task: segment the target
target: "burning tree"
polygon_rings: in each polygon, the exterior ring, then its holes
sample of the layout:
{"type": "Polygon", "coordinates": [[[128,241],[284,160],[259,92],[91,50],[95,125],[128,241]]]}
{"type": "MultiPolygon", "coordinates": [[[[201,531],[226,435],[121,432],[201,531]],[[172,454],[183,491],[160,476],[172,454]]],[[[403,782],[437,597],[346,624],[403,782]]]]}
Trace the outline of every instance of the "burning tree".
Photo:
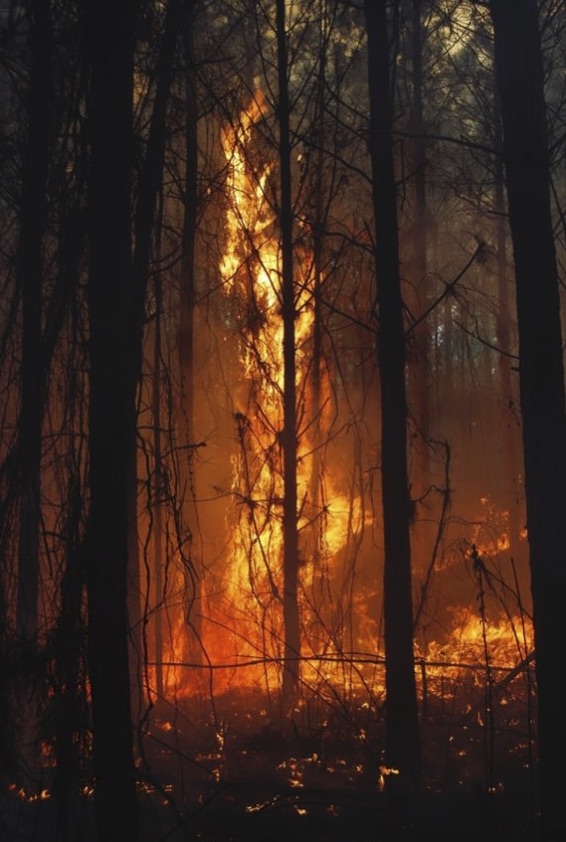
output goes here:
{"type": "MultiPolygon", "coordinates": [[[[132,834],[139,805],[170,830],[219,836],[207,823],[225,815],[252,822],[289,813],[291,832],[309,812],[333,831],[360,794],[382,820],[386,811],[383,791],[421,770],[442,794],[474,786],[489,807],[528,787],[535,752],[533,654],[522,514],[524,493],[514,383],[515,328],[507,306],[504,205],[489,6],[444,0],[363,4],[316,2],[125,3],[122,17],[107,3],[89,5],[89,31],[82,31],[81,5],[53,2],[2,5],[0,75],[0,252],[1,425],[0,460],[0,708],[7,724],[0,727],[8,824],[53,808],[59,835],[70,837],[89,814],[95,790],[103,834],[132,834]],[[34,183],[46,200],[34,202],[34,183]]],[[[557,566],[544,563],[559,546],[558,533],[540,550],[543,514],[531,482],[542,476],[530,449],[526,477],[535,598],[544,603],[557,566]]],[[[527,314],[521,297],[521,372],[526,443],[536,424],[535,371],[544,342],[523,338],[543,299],[528,283],[527,314]]],[[[517,134],[533,150],[537,144],[516,120],[505,127],[511,221],[516,224],[517,134]]],[[[544,47],[559,55],[559,0],[548,0],[544,47]]],[[[544,722],[545,643],[552,630],[537,607],[541,713],[544,722]]],[[[518,288],[526,288],[521,266],[534,259],[525,233],[515,248],[518,288]]],[[[559,74],[547,63],[554,129],[560,126],[559,74]]],[[[549,282],[554,358],[560,349],[556,288],[549,282]]],[[[540,496],[550,514],[561,492],[543,488],[540,496]]],[[[492,3],[498,38],[505,31],[502,4],[492,3]]],[[[563,232],[551,229],[545,204],[545,248],[563,232]]],[[[561,220],[559,183],[554,208],[561,220]]]]}
{"type": "MultiPolygon", "coordinates": [[[[290,660],[297,665],[292,684],[299,680],[298,662],[302,653],[319,654],[340,643],[338,638],[324,642],[333,621],[325,614],[319,598],[330,584],[324,571],[347,540],[348,500],[338,493],[331,476],[320,470],[325,431],[330,435],[332,398],[328,368],[317,356],[315,337],[317,332],[314,265],[312,255],[293,241],[293,348],[291,374],[285,374],[285,317],[283,308],[282,261],[276,200],[272,196],[275,163],[263,164],[261,134],[271,110],[259,90],[234,126],[225,129],[223,145],[228,167],[227,243],[221,270],[235,307],[243,380],[235,396],[236,437],[240,448],[234,459],[234,496],[240,510],[233,545],[231,588],[247,594],[260,609],[260,627],[253,634],[258,653],[264,652],[276,660],[290,660]],[[292,376],[297,397],[293,424],[295,445],[292,500],[296,498],[298,543],[296,603],[301,606],[301,637],[292,644],[295,653],[284,655],[283,641],[287,630],[283,608],[285,587],[283,510],[290,492],[285,482],[283,429],[286,423],[285,380],[292,376]],[[317,398],[313,397],[312,370],[319,366],[317,398]]],[[[360,508],[351,524],[354,532],[360,528],[360,508]]],[[[290,633],[293,640],[299,632],[298,626],[290,633]]]]}

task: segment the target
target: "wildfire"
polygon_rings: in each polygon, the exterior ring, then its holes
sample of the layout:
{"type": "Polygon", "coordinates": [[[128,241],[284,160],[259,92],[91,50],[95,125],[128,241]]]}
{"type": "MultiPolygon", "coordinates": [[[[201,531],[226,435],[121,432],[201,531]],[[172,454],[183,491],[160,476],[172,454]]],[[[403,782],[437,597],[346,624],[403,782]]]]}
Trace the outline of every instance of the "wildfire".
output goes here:
{"type": "MultiPolygon", "coordinates": [[[[492,662],[504,668],[508,666],[510,670],[520,659],[525,658],[533,648],[533,635],[532,624],[518,616],[487,622],[468,610],[460,609],[453,611],[455,622],[446,645],[437,649],[437,654],[449,652],[452,659],[471,664],[483,662],[486,643],[492,662]]],[[[429,648],[429,656],[432,654],[429,648]]]]}
{"type": "MultiPolygon", "coordinates": [[[[248,687],[279,690],[283,657],[283,516],[284,479],[281,437],[284,424],[284,382],[281,253],[277,215],[277,162],[270,159],[270,146],[261,133],[271,115],[265,98],[258,91],[236,121],[224,128],[221,137],[225,166],[225,243],[219,269],[230,314],[223,327],[229,331],[224,345],[232,348],[232,370],[240,373],[232,393],[235,448],[231,455],[231,505],[227,514],[228,548],[207,583],[207,593],[201,602],[203,663],[195,663],[188,650],[186,621],[180,608],[169,617],[169,641],[164,641],[163,687],[167,696],[199,691],[200,682],[186,680],[185,666],[207,671],[206,692],[248,687]]],[[[320,456],[331,422],[332,393],[328,363],[315,355],[317,270],[303,238],[295,253],[295,381],[297,400],[297,486],[299,546],[299,607],[301,631],[301,686],[315,688],[318,694],[331,687],[351,688],[381,699],[384,691],[383,657],[379,655],[379,600],[375,583],[358,582],[351,588],[344,561],[374,518],[355,487],[320,456]]],[[[453,628],[440,644],[430,640],[423,648],[416,675],[421,684],[465,664],[482,671],[488,649],[490,665],[511,670],[533,652],[530,624],[519,617],[488,619],[469,612],[453,614],[453,628]]],[[[496,556],[509,548],[509,517],[482,499],[483,516],[472,530],[471,543],[482,556],[496,556]]],[[[438,572],[449,566],[447,559],[437,561],[438,572]]],[[[434,694],[434,680],[426,690],[434,694]]]]}
{"type": "MultiPolygon", "coordinates": [[[[274,163],[261,161],[261,125],[267,114],[267,104],[258,92],[237,122],[223,131],[222,145],[227,164],[226,246],[220,269],[228,293],[235,302],[235,317],[238,328],[238,345],[243,378],[238,392],[235,419],[238,452],[232,457],[234,499],[238,502],[236,519],[230,526],[233,532],[229,573],[226,584],[226,599],[232,604],[230,620],[237,623],[241,657],[262,653],[275,663],[282,657],[282,507],[284,484],[280,435],[283,428],[283,395],[284,391],[283,346],[284,326],[281,311],[281,260],[273,186],[274,163]]],[[[315,470],[318,431],[326,425],[325,408],[329,399],[328,375],[320,360],[313,360],[313,335],[315,328],[314,283],[311,259],[296,261],[296,318],[295,322],[297,414],[299,418],[297,464],[298,529],[301,534],[301,575],[303,631],[314,625],[308,615],[313,606],[308,592],[344,547],[351,536],[359,533],[365,520],[361,500],[343,494],[329,473],[321,478],[315,470]],[[312,397],[312,366],[319,365],[318,394],[312,397]]],[[[279,680],[279,667],[267,669],[270,685],[279,680]]]]}

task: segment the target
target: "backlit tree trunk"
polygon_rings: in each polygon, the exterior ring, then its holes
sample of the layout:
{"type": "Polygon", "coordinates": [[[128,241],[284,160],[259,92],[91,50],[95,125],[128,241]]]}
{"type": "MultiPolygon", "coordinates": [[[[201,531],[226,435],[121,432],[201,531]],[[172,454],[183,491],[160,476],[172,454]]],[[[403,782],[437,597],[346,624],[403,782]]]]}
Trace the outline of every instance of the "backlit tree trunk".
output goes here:
{"type": "Polygon", "coordinates": [[[315,161],[312,234],[313,262],[313,297],[314,301],[312,351],[312,417],[314,424],[312,449],[311,490],[313,521],[313,565],[315,572],[315,584],[318,596],[322,597],[324,589],[323,574],[321,568],[321,543],[323,536],[324,518],[318,516],[325,503],[322,493],[322,474],[324,467],[322,456],[324,423],[323,413],[322,383],[324,374],[322,297],[324,276],[323,267],[325,217],[327,212],[324,201],[325,173],[325,155],[324,144],[325,114],[327,27],[328,11],[326,2],[320,2],[319,7],[321,34],[320,38],[318,76],[316,89],[315,124],[315,161]]]}
{"type": "MultiPolygon", "coordinates": [[[[135,223],[135,243],[131,289],[131,303],[127,315],[131,332],[132,371],[134,394],[141,372],[144,313],[149,271],[155,232],[158,197],[162,182],[165,142],[167,128],[166,121],[178,30],[178,0],[169,0],[166,10],[162,40],[155,66],[155,90],[145,156],[139,179],[139,193],[135,223]]],[[[131,440],[129,492],[129,513],[130,533],[129,556],[129,592],[130,624],[133,629],[131,653],[132,691],[136,715],[141,712],[142,695],[141,635],[140,598],[137,517],[137,454],[135,434],[131,440]]],[[[159,480],[160,469],[156,464],[155,468],[159,480]]],[[[159,309],[156,314],[156,323],[160,318],[159,309]]],[[[156,285],[160,285],[160,279],[156,279],[156,285]]]]}
{"type": "Polygon", "coordinates": [[[152,490],[152,524],[154,581],[155,649],[155,689],[159,700],[164,699],[163,664],[163,604],[164,599],[163,576],[164,565],[163,542],[163,523],[162,508],[165,491],[163,484],[162,433],[161,408],[161,381],[162,369],[161,362],[162,350],[161,331],[162,309],[162,294],[160,273],[156,272],[154,282],[155,310],[152,387],[153,453],[154,460],[152,490]]]}
{"type": "Polygon", "coordinates": [[[279,98],[278,104],[280,184],[280,218],[282,253],[282,312],[284,328],[283,348],[284,370],[284,421],[282,435],[284,482],[283,523],[284,583],[283,587],[284,647],[283,700],[288,709],[298,685],[300,645],[298,601],[297,459],[295,356],[295,321],[296,315],[293,258],[293,220],[291,178],[290,111],[288,80],[287,39],[285,13],[285,0],[276,0],[279,98]]]}
{"type": "Polygon", "coordinates": [[[90,370],[89,375],[89,467],[90,513],[86,572],[88,600],[89,668],[92,695],[93,747],[96,782],[96,808],[99,839],[111,842],[137,839],[137,809],[133,761],[128,646],[128,501],[131,478],[131,453],[136,431],[136,331],[132,329],[131,181],[132,160],[132,117],[134,28],[137,3],[133,0],[88,0],[86,30],[91,72],[91,88],[89,95],[90,162],[88,227],[90,244],[88,289],[90,370]]]}
{"type": "MultiPolygon", "coordinates": [[[[422,22],[422,0],[412,0],[412,13],[411,53],[412,59],[412,96],[410,126],[412,134],[411,145],[414,186],[413,200],[414,204],[411,237],[411,278],[415,303],[414,314],[417,318],[427,307],[427,248],[428,244],[427,229],[426,151],[424,132],[423,75],[423,55],[424,29],[422,22]]],[[[430,338],[428,319],[421,320],[411,336],[414,348],[410,367],[411,379],[414,389],[413,393],[415,420],[420,433],[418,443],[418,460],[419,476],[415,477],[417,484],[426,488],[430,483],[429,469],[430,465],[430,418],[429,349],[430,338]]]]}
{"type": "Polygon", "coordinates": [[[495,30],[496,70],[501,99],[507,191],[515,267],[520,359],[519,365],[528,532],[535,633],[536,667],[538,690],[538,731],[544,839],[557,840],[566,837],[566,814],[564,798],[564,758],[566,754],[566,727],[560,669],[566,650],[566,625],[564,621],[564,595],[566,591],[565,537],[566,511],[566,419],[558,276],[550,205],[548,140],[544,95],[544,77],[536,0],[491,0],[490,7],[495,30]]]}
{"type": "Polygon", "coordinates": [[[182,534],[182,552],[184,576],[184,611],[189,630],[190,660],[199,664],[202,660],[202,595],[203,581],[202,558],[203,550],[199,537],[198,521],[196,503],[196,479],[194,471],[195,433],[195,369],[194,326],[196,294],[195,257],[197,226],[198,179],[198,127],[197,76],[195,60],[195,30],[196,0],[184,3],[181,22],[185,59],[186,111],[185,146],[186,162],[180,272],[180,303],[178,343],[180,392],[179,401],[179,426],[183,435],[183,443],[188,444],[183,462],[186,467],[186,497],[183,503],[182,534]]]}
{"type": "Polygon", "coordinates": [[[384,617],[385,621],[387,732],[386,742],[387,762],[410,776],[416,775],[420,767],[420,740],[414,667],[411,577],[410,524],[411,507],[408,484],[406,429],[407,419],[405,377],[405,343],[399,269],[399,248],[392,136],[392,111],[389,74],[389,52],[385,0],[365,0],[365,13],[367,26],[370,109],[370,150],[373,180],[373,205],[375,220],[375,258],[377,282],[378,330],[378,359],[381,387],[381,457],[384,545],[384,617]]]}

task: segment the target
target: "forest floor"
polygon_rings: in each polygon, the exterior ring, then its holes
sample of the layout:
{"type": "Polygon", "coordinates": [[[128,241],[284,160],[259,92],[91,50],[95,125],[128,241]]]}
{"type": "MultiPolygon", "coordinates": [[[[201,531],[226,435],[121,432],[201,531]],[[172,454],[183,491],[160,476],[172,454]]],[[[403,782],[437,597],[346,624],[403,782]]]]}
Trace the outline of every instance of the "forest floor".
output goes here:
{"type": "MultiPolygon", "coordinates": [[[[384,734],[382,717],[365,701],[337,701],[331,707],[317,702],[302,707],[281,727],[261,693],[233,691],[203,705],[185,700],[152,708],[145,724],[138,762],[142,842],[335,842],[468,842],[514,842],[539,840],[532,769],[533,741],[524,728],[524,701],[500,700],[488,709],[480,697],[430,701],[421,723],[425,776],[416,788],[383,767],[381,759],[384,734]]],[[[37,786],[44,786],[44,797],[22,797],[15,787],[0,794],[0,842],[68,840],[72,842],[90,842],[94,839],[92,790],[83,782],[82,795],[67,813],[67,836],[61,832],[61,813],[50,793],[48,768],[37,786]]]]}

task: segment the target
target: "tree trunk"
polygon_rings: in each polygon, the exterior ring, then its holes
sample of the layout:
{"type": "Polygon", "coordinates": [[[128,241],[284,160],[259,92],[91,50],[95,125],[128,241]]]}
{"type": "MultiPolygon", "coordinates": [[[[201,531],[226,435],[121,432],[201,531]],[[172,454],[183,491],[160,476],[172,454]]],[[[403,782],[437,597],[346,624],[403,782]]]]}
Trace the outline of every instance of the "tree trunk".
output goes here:
{"type": "Polygon", "coordinates": [[[290,106],[289,101],[287,43],[285,12],[285,0],[277,0],[276,11],[277,53],[279,96],[278,107],[279,133],[280,196],[280,216],[282,259],[282,312],[284,333],[283,342],[284,384],[284,418],[282,436],[284,483],[283,520],[283,565],[284,581],[283,590],[284,642],[283,701],[285,708],[289,710],[296,692],[299,676],[300,638],[298,600],[297,458],[295,351],[295,320],[296,316],[293,256],[293,220],[291,180],[290,106]]]}
{"type": "Polygon", "coordinates": [[[58,694],[53,700],[55,771],[53,787],[57,816],[57,828],[62,842],[72,839],[77,830],[77,804],[78,794],[76,784],[81,770],[80,747],[85,738],[81,724],[85,692],[84,681],[81,675],[81,661],[83,657],[84,632],[82,614],[82,592],[84,584],[84,546],[80,528],[83,491],[77,465],[73,456],[68,462],[71,473],[67,498],[67,516],[65,530],[67,553],[67,564],[62,578],[60,595],[61,607],[56,629],[55,644],[55,666],[58,683],[58,694]]]}
{"type": "Polygon", "coordinates": [[[44,0],[31,0],[27,5],[30,18],[30,48],[32,64],[29,85],[28,131],[23,163],[22,201],[18,265],[22,299],[23,330],[22,345],[22,392],[19,425],[20,435],[19,448],[21,476],[17,605],[17,629],[24,637],[30,639],[36,635],[38,620],[40,500],[41,438],[43,411],[43,364],[41,326],[43,263],[42,250],[47,221],[48,126],[49,116],[51,66],[50,51],[50,5],[44,0]]]}
{"type": "Polygon", "coordinates": [[[508,508],[509,551],[512,560],[519,561],[520,554],[521,504],[519,486],[519,472],[523,474],[522,455],[519,450],[518,425],[516,421],[517,385],[512,377],[512,327],[510,309],[510,285],[508,280],[507,259],[507,232],[505,198],[505,176],[503,160],[503,144],[499,96],[496,91],[495,99],[494,116],[496,123],[496,142],[498,153],[495,165],[495,204],[497,253],[496,257],[498,306],[496,318],[497,344],[501,352],[498,357],[498,366],[501,390],[501,410],[506,420],[507,433],[502,443],[504,472],[503,485],[504,506],[508,508]]]}
{"type": "Polygon", "coordinates": [[[328,39],[326,29],[328,11],[326,0],[321,0],[319,7],[321,34],[314,120],[315,149],[314,154],[315,166],[312,203],[314,217],[312,221],[313,279],[313,309],[311,378],[312,407],[311,420],[313,427],[311,448],[312,456],[310,479],[312,530],[313,599],[316,611],[322,611],[325,591],[325,575],[321,565],[321,551],[325,519],[321,514],[325,501],[322,494],[324,465],[322,456],[324,435],[323,400],[324,359],[322,301],[324,276],[323,269],[324,244],[327,209],[324,203],[325,171],[326,156],[324,148],[326,71],[328,39]]]}
{"type": "Polygon", "coordinates": [[[381,456],[384,545],[384,609],[386,665],[387,723],[386,749],[388,765],[397,767],[404,775],[417,776],[421,760],[416,686],[414,670],[410,535],[411,506],[408,487],[406,430],[407,418],[405,383],[405,354],[403,312],[400,286],[398,230],[392,136],[392,109],[389,74],[389,54],[385,0],[365,0],[368,43],[368,65],[370,108],[370,150],[373,180],[373,205],[375,220],[375,257],[377,281],[378,325],[378,360],[381,383],[381,456]]]}
{"type": "Polygon", "coordinates": [[[91,163],[89,177],[89,217],[90,260],[88,286],[90,368],[89,373],[89,471],[90,513],[86,573],[88,604],[88,657],[92,698],[93,750],[96,781],[96,813],[99,840],[119,842],[139,837],[133,758],[130,697],[127,602],[129,510],[128,499],[131,476],[131,451],[136,432],[136,331],[132,329],[131,197],[133,61],[134,29],[137,6],[135,0],[88,0],[86,27],[91,73],[89,115],[91,163]]]}
{"type": "MultiPolygon", "coordinates": [[[[411,43],[412,65],[411,141],[414,188],[413,200],[414,204],[411,238],[411,277],[415,300],[414,316],[418,317],[427,307],[427,220],[426,155],[423,100],[423,80],[422,57],[423,45],[422,0],[412,0],[412,34],[411,43]]],[[[423,318],[412,333],[413,353],[410,369],[412,373],[411,380],[413,386],[415,405],[414,414],[419,433],[417,450],[419,475],[416,479],[418,485],[422,484],[425,488],[430,485],[430,408],[429,359],[430,326],[428,320],[423,318]]]]}
{"type": "MultiPolygon", "coordinates": [[[[162,40],[155,68],[155,91],[145,157],[140,175],[138,201],[135,222],[135,248],[133,256],[132,295],[129,315],[131,328],[132,374],[136,387],[141,373],[144,312],[148,282],[148,272],[154,239],[158,195],[162,181],[165,141],[167,130],[166,121],[178,29],[178,16],[179,0],[169,0],[166,10],[162,40]]],[[[141,622],[140,611],[140,584],[137,531],[137,456],[136,439],[134,435],[130,445],[129,514],[130,532],[129,555],[129,602],[133,644],[130,651],[132,671],[132,696],[136,706],[135,714],[140,711],[142,698],[141,653],[143,649],[140,639],[141,622]]]]}
{"type": "Polygon", "coordinates": [[[182,248],[181,257],[181,281],[178,346],[180,391],[179,412],[179,427],[187,444],[186,477],[187,496],[183,505],[181,554],[184,561],[184,610],[189,633],[189,655],[191,662],[202,663],[202,548],[200,544],[196,503],[196,480],[194,468],[195,423],[194,378],[195,374],[194,351],[194,324],[196,295],[195,260],[198,194],[198,108],[196,84],[195,43],[195,26],[196,0],[185,3],[181,22],[186,66],[186,128],[185,132],[186,160],[182,248]]]}
{"type": "Polygon", "coordinates": [[[164,699],[163,665],[163,626],[164,578],[162,502],[164,498],[162,449],[161,442],[161,363],[162,345],[161,338],[162,294],[160,273],[156,272],[154,282],[155,310],[152,386],[153,448],[154,462],[153,466],[151,520],[153,536],[154,600],[155,634],[154,642],[155,650],[155,687],[159,703],[164,699]]]}
{"type": "Polygon", "coordinates": [[[515,267],[520,359],[519,366],[529,547],[535,634],[536,668],[538,691],[538,741],[544,839],[557,840],[566,837],[566,814],[563,788],[566,735],[560,667],[566,651],[566,629],[563,603],[566,590],[566,566],[564,562],[564,525],[566,521],[566,419],[558,276],[550,205],[548,140],[544,95],[544,75],[536,0],[519,0],[512,5],[504,0],[489,1],[495,32],[496,71],[501,99],[507,191],[515,267]]]}

